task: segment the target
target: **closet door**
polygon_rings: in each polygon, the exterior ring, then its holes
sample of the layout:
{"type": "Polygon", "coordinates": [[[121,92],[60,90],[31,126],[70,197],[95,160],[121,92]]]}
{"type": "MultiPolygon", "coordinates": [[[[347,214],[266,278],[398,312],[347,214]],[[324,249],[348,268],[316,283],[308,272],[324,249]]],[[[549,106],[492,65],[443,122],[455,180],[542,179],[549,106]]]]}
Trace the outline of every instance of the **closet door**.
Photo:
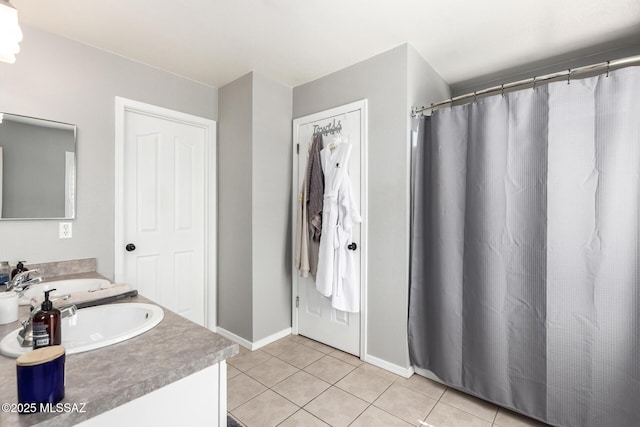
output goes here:
{"type": "MultiPolygon", "coordinates": [[[[362,223],[354,225],[351,241],[358,247],[353,251],[356,279],[360,286],[361,313],[347,313],[332,308],[330,299],[317,292],[313,277],[301,278],[293,259],[293,333],[302,335],[357,356],[361,355],[364,335],[363,328],[366,323],[366,235],[366,183],[364,179],[366,170],[366,100],[354,103],[304,117],[294,120],[294,164],[292,212],[295,220],[298,207],[298,197],[301,192],[307,164],[309,146],[312,140],[314,130],[340,127],[340,135],[352,145],[349,167],[349,178],[351,182],[352,194],[362,218],[362,223]]],[[[294,220],[293,228],[294,248],[293,252],[295,258],[295,245],[296,225],[294,220]]]]}
{"type": "Polygon", "coordinates": [[[144,296],[202,326],[215,327],[215,216],[215,183],[212,179],[215,175],[215,123],[209,120],[117,97],[117,122],[116,163],[118,180],[116,186],[116,224],[115,241],[116,281],[130,284],[144,296]]]}

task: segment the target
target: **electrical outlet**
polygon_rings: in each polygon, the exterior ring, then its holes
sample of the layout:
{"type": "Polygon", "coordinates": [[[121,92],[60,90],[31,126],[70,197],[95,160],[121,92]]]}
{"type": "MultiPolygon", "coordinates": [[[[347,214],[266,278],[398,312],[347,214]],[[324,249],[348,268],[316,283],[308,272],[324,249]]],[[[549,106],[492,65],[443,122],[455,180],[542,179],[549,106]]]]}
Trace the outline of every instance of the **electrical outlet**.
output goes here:
{"type": "Polygon", "coordinates": [[[59,224],[59,237],[60,239],[67,238],[71,238],[72,236],[72,223],[70,222],[62,222],[60,223],[59,224]]]}

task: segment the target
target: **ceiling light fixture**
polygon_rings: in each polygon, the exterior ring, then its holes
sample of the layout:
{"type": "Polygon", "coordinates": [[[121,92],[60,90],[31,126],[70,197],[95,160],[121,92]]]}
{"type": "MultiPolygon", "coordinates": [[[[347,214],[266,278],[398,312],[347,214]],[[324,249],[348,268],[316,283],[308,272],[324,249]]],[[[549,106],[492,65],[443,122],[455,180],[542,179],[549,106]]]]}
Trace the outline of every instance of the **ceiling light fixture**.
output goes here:
{"type": "Polygon", "coordinates": [[[0,0],[0,61],[10,63],[14,63],[16,59],[14,55],[20,51],[19,42],[22,41],[23,35],[18,22],[18,12],[8,0],[0,0]]]}

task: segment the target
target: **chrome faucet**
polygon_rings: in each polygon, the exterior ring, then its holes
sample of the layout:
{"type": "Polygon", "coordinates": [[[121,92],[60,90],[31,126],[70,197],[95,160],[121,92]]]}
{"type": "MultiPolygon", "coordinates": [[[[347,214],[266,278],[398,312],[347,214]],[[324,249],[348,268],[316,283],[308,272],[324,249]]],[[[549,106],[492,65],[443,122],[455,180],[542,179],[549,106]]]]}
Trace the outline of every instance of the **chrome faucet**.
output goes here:
{"type": "MultiPolygon", "coordinates": [[[[33,308],[28,319],[22,322],[22,329],[16,337],[19,343],[23,347],[33,347],[33,331],[32,324],[34,315],[40,310],[37,308],[33,308]]],[[[61,313],[60,318],[62,319],[67,317],[71,317],[75,315],[77,311],[76,305],[73,304],[65,306],[59,307],[61,313]]]]}
{"type": "Polygon", "coordinates": [[[6,290],[8,291],[13,289],[13,290],[22,294],[26,289],[32,285],[43,282],[43,277],[39,276],[32,278],[28,277],[30,273],[35,273],[39,271],[38,269],[24,271],[15,275],[8,283],[7,281],[6,290]]]}

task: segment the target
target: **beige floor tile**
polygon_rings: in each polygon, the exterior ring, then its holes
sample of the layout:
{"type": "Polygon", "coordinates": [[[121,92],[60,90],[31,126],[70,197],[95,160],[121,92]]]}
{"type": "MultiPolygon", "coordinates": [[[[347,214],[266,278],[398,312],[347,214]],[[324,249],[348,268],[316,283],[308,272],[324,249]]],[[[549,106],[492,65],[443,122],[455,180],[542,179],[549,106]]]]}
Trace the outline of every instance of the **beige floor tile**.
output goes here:
{"type": "Polygon", "coordinates": [[[331,355],[331,356],[345,362],[357,367],[363,364],[363,363],[359,358],[355,356],[336,349],[333,350],[333,351],[328,354],[331,355]]]}
{"type": "Polygon", "coordinates": [[[334,384],[356,368],[354,366],[339,360],[331,356],[327,355],[316,361],[304,368],[305,371],[331,384],[334,384]]]}
{"type": "Polygon", "coordinates": [[[301,335],[292,335],[288,338],[291,340],[297,343],[304,343],[308,341],[310,339],[301,335]]]}
{"type": "Polygon", "coordinates": [[[299,371],[273,387],[273,390],[296,404],[300,406],[304,406],[331,386],[329,384],[303,371],[299,371]]]}
{"type": "Polygon", "coordinates": [[[301,369],[309,365],[324,356],[324,354],[307,346],[302,345],[297,347],[291,351],[284,353],[278,356],[278,357],[286,362],[291,364],[301,369]]]}
{"type": "Polygon", "coordinates": [[[496,416],[494,423],[495,426],[504,427],[545,427],[549,425],[525,416],[506,409],[504,408],[500,408],[496,416]]]}
{"type": "Polygon", "coordinates": [[[437,402],[436,400],[417,392],[401,386],[397,384],[393,384],[373,403],[375,406],[414,425],[425,418],[433,408],[437,402]]]}
{"type": "Polygon", "coordinates": [[[360,368],[367,371],[383,377],[392,381],[395,381],[401,378],[400,376],[388,371],[368,363],[363,363],[360,368]]]}
{"type": "Polygon", "coordinates": [[[248,427],[258,426],[263,427],[276,426],[283,421],[296,412],[300,408],[271,390],[268,390],[233,410],[232,415],[238,419],[248,427]]]}
{"type": "Polygon", "coordinates": [[[294,341],[288,337],[281,339],[266,346],[259,349],[274,356],[277,356],[281,354],[286,352],[291,351],[301,344],[294,341]]]}
{"type": "Polygon", "coordinates": [[[243,372],[265,362],[274,357],[260,350],[243,352],[242,352],[231,358],[227,360],[228,364],[229,364],[243,372]]]}
{"type": "Polygon", "coordinates": [[[241,373],[227,381],[227,407],[230,411],[245,403],[266,390],[266,387],[245,374],[241,373]]]}
{"type": "Polygon", "coordinates": [[[435,399],[440,399],[440,398],[447,388],[446,386],[417,374],[413,374],[410,378],[400,378],[396,380],[396,384],[400,385],[435,399]]]}
{"type": "Polygon", "coordinates": [[[359,398],[371,403],[379,397],[393,382],[375,374],[364,370],[360,368],[357,368],[346,376],[343,379],[336,383],[336,386],[354,395],[359,398]]]}
{"type": "Polygon", "coordinates": [[[438,402],[426,419],[423,424],[427,427],[491,427],[492,423],[470,414],[464,411],[440,402],[438,402]]]}
{"type": "Polygon", "coordinates": [[[230,379],[241,373],[242,372],[232,366],[227,364],[227,379],[230,379]]]}
{"type": "Polygon", "coordinates": [[[440,401],[491,422],[494,422],[498,407],[493,404],[469,395],[450,388],[448,388],[442,396],[440,401]]]}
{"type": "Polygon", "coordinates": [[[300,409],[300,410],[284,421],[284,422],[278,425],[281,427],[328,427],[328,424],[325,423],[318,418],[305,411],[304,409],[300,409]]]}
{"type": "Polygon", "coordinates": [[[346,392],[335,387],[331,387],[319,396],[306,405],[304,409],[334,427],[348,426],[352,422],[367,408],[368,403],[346,392]]]}
{"type": "Polygon", "coordinates": [[[250,369],[244,373],[268,387],[272,387],[281,381],[297,372],[299,369],[281,360],[275,357],[250,369]]]}
{"type": "Polygon", "coordinates": [[[303,344],[314,349],[323,353],[326,354],[330,353],[335,350],[334,348],[313,340],[308,340],[302,343],[303,344]]]}
{"type": "Polygon", "coordinates": [[[374,406],[370,406],[352,423],[350,427],[408,427],[412,425],[374,406]]]}

